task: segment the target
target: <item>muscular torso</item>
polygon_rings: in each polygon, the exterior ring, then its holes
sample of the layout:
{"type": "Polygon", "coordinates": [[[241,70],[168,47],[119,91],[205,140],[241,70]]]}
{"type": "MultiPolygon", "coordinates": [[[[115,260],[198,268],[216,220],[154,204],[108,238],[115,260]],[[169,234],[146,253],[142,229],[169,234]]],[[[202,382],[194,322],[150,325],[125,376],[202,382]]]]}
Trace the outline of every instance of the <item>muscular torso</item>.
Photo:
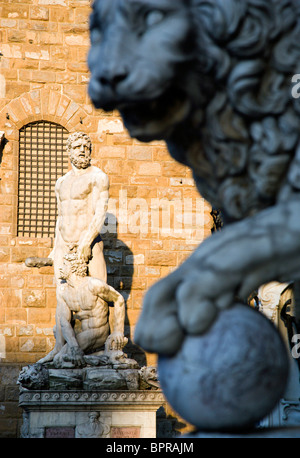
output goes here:
{"type": "Polygon", "coordinates": [[[108,324],[108,304],[96,295],[91,292],[88,277],[86,277],[79,287],[72,287],[66,284],[61,288],[62,297],[69,308],[75,314],[75,318],[79,319],[82,323],[82,328],[91,328],[95,327],[99,328],[108,324]]]}
{"type": "Polygon", "coordinates": [[[77,243],[87,229],[95,212],[95,200],[101,191],[101,171],[94,167],[89,167],[86,172],[80,175],[76,175],[70,172],[64,176],[62,180],[58,183],[57,190],[57,195],[59,202],[60,213],[59,216],[59,230],[62,237],[66,243],[77,243]]]}

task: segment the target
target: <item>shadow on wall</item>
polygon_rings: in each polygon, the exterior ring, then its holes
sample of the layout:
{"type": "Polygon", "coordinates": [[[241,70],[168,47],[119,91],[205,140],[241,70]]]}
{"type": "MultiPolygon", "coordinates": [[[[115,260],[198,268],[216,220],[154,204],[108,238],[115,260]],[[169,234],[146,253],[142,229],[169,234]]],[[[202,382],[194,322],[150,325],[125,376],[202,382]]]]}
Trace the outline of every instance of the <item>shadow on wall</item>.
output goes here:
{"type": "Polygon", "coordinates": [[[8,140],[4,137],[5,133],[2,131],[0,131],[0,167],[1,167],[3,156],[3,152],[5,147],[8,142],[8,140]]]}
{"type": "Polygon", "coordinates": [[[161,406],[156,413],[156,436],[158,439],[173,438],[179,437],[183,434],[185,434],[191,430],[191,427],[180,419],[176,417],[171,413],[167,413],[165,407],[161,406]]]}
{"type": "MultiPolygon", "coordinates": [[[[145,352],[132,341],[132,329],[130,329],[130,324],[127,311],[127,299],[131,292],[133,274],[134,274],[134,264],[126,264],[126,257],[133,254],[129,247],[124,242],[118,238],[118,222],[116,216],[111,213],[107,213],[106,220],[101,235],[104,245],[104,254],[107,267],[107,283],[116,289],[125,298],[125,335],[128,339],[128,343],[124,348],[124,352],[131,358],[135,359],[141,367],[147,365],[145,352]]],[[[113,304],[108,304],[112,307],[113,307],[113,304]]]]}

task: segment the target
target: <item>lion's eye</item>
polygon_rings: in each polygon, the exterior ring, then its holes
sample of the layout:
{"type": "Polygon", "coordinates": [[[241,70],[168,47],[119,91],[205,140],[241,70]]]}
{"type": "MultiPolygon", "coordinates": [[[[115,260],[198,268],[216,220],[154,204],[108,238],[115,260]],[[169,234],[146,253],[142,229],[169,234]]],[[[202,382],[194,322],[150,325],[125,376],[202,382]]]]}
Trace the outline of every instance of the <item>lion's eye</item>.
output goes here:
{"type": "Polygon", "coordinates": [[[96,44],[100,43],[102,39],[102,35],[101,31],[97,28],[92,28],[90,34],[90,39],[92,44],[96,44]]]}
{"type": "Polygon", "coordinates": [[[151,27],[157,24],[162,21],[164,17],[164,13],[162,11],[158,10],[152,10],[147,13],[145,17],[145,22],[147,27],[151,27]]]}

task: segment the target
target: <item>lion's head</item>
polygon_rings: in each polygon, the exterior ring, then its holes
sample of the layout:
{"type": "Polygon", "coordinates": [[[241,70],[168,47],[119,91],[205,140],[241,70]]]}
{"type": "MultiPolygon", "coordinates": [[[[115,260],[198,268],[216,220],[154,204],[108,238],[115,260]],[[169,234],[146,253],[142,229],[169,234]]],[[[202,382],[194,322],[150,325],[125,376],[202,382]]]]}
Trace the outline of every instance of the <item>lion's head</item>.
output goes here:
{"type": "Polygon", "coordinates": [[[30,389],[34,390],[47,389],[49,384],[49,376],[48,369],[40,363],[37,363],[24,367],[21,371],[19,375],[18,381],[17,383],[23,388],[30,389]]]}
{"type": "MultiPolygon", "coordinates": [[[[89,94],[96,107],[106,110],[118,108],[131,135],[142,140],[164,139],[175,126],[188,116],[192,106],[191,92],[193,83],[190,78],[190,72],[194,72],[195,46],[191,45],[195,39],[191,18],[191,11],[186,0],[153,0],[149,1],[139,0],[96,0],[90,24],[91,47],[88,61],[92,76],[89,87],[89,94]]],[[[201,99],[204,95],[197,91],[201,99]]],[[[197,100],[197,104],[201,104],[202,100],[197,100]]]]}
{"type": "Polygon", "coordinates": [[[225,211],[230,219],[240,219],[262,208],[273,204],[287,174],[300,138],[299,119],[300,103],[291,96],[293,74],[300,73],[300,5],[295,0],[96,0],[91,20],[91,48],[89,56],[91,75],[89,94],[96,107],[106,110],[118,109],[131,136],[143,141],[165,139],[172,157],[191,167],[200,193],[215,206],[225,211]]]}

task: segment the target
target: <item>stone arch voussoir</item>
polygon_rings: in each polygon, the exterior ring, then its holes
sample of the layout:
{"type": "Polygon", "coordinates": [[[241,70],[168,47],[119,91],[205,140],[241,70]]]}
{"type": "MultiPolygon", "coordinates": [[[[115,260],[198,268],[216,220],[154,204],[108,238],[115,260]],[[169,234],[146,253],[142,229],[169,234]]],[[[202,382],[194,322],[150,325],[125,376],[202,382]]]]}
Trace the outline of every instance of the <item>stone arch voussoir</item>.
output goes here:
{"type": "Polygon", "coordinates": [[[89,125],[89,116],[83,108],[79,104],[72,100],[67,96],[51,89],[36,89],[22,95],[12,100],[4,107],[0,113],[0,119],[5,119],[6,133],[7,138],[13,140],[17,140],[17,132],[20,128],[29,123],[40,120],[44,120],[57,123],[66,128],[69,132],[73,132],[77,130],[84,130],[84,125],[89,125]]]}

